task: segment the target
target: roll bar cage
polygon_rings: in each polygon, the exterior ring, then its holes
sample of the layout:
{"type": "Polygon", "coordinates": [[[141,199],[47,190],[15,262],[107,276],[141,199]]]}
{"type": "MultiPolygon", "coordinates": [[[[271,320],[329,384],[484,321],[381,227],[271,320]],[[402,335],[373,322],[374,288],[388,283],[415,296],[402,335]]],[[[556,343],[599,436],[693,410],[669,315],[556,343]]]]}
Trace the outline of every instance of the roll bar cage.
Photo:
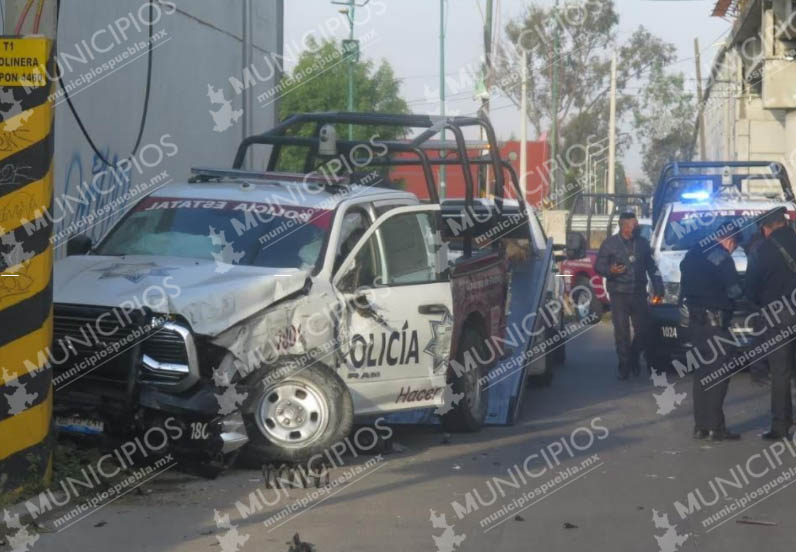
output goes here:
{"type": "Polygon", "coordinates": [[[690,180],[711,180],[713,184],[713,191],[718,193],[722,184],[722,174],[703,172],[699,170],[720,169],[728,168],[733,169],[769,168],[771,174],[732,174],[732,184],[740,190],[740,180],[745,179],[752,179],[777,178],[781,185],[784,196],[787,201],[794,201],[794,196],[786,169],[781,163],[769,161],[690,161],[688,162],[675,162],[665,165],[659,178],[654,194],[652,220],[654,226],[662,213],[665,205],[673,200],[672,193],[675,189],[675,183],[690,180]]]}
{"type": "MultiPolygon", "coordinates": [[[[587,243],[591,243],[591,237],[592,219],[595,214],[595,207],[596,201],[586,201],[587,199],[596,200],[602,199],[613,202],[613,208],[608,216],[607,235],[610,236],[614,221],[623,210],[632,205],[637,205],[641,207],[641,216],[649,216],[650,206],[650,197],[643,194],[620,194],[616,193],[612,194],[602,193],[578,193],[574,199],[571,210],[573,215],[577,212],[579,204],[585,207],[584,211],[587,216],[586,223],[586,237],[587,243]]],[[[566,229],[566,237],[572,232],[572,216],[567,218],[566,229]]]]}
{"type": "MultiPolygon", "coordinates": [[[[267,132],[245,138],[238,148],[233,165],[237,171],[242,168],[248,149],[253,145],[272,145],[267,171],[274,171],[282,149],[286,146],[303,146],[309,148],[304,161],[304,172],[308,173],[314,170],[318,158],[326,162],[331,158],[319,155],[320,129],[327,124],[379,126],[389,126],[420,130],[418,135],[404,141],[395,140],[375,142],[380,149],[387,147],[385,153],[372,159],[366,164],[372,166],[422,166],[430,201],[440,203],[439,194],[432,167],[458,165],[462,167],[465,184],[465,208],[472,210],[475,196],[472,166],[491,166],[495,176],[495,205],[501,213],[505,194],[505,181],[504,170],[508,171],[513,191],[517,198],[523,198],[516,172],[507,161],[501,159],[494,129],[488,119],[475,117],[437,117],[425,115],[336,112],[297,113],[288,117],[281,123],[267,132]],[[454,136],[456,145],[454,157],[432,159],[425,153],[429,141],[443,130],[450,130],[454,136]],[[486,156],[472,158],[467,155],[467,147],[462,128],[479,127],[484,131],[490,151],[486,156]],[[308,123],[315,124],[312,136],[287,135],[290,131],[308,123]],[[416,155],[417,159],[392,159],[392,154],[405,153],[416,155]]],[[[337,153],[350,156],[359,147],[373,148],[373,143],[360,140],[337,140],[337,153]]],[[[525,201],[519,201],[520,211],[527,216],[525,201]]]]}

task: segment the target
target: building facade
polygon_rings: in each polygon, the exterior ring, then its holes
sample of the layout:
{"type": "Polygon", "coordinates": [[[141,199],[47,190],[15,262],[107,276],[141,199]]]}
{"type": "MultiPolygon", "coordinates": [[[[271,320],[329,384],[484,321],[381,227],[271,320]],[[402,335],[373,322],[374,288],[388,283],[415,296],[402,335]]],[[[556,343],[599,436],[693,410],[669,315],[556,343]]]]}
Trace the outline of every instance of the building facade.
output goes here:
{"type": "Polygon", "coordinates": [[[719,0],[713,15],[726,16],[734,12],[735,20],[728,39],[720,47],[712,68],[704,95],[702,121],[697,123],[695,157],[709,160],[739,160],[782,161],[788,168],[791,181],[796,180],[796,3],[792,0],[753,0],[737,1],[719,0]],[[700,146],[699,132],[704,132],[704,155],[700,146]]]}

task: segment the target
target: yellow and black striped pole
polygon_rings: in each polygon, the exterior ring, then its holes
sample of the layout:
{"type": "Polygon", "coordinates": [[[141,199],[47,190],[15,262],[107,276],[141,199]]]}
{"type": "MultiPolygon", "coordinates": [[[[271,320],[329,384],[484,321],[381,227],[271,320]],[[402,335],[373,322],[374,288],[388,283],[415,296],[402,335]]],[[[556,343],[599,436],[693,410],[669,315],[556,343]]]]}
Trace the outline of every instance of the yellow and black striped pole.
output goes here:
{"type": "Polygon", "coordinates": [[[52,274],[53,258],[51,212],[53,193],[53,84],[48,74],[53,75],[53,42],[46,38],[0,37],[0,181],[0,495],[17,493],[26,483],[50,480],[52,464],[52,375],[44,354],[52,341],[52,274]]]}

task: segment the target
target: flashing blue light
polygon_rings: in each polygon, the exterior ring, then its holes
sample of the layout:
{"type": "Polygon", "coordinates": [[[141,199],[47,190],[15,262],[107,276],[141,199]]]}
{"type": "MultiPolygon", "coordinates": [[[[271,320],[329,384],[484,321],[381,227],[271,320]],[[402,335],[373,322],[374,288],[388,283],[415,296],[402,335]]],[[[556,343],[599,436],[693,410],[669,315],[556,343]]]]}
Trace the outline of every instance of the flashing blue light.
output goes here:
{"type": "Polygon", "coordinates": [[[684,192],[681,196],[682,199],[691,200],[707,200],[711,195],[706,191],[696,191],[694,192],[684,192]]]}

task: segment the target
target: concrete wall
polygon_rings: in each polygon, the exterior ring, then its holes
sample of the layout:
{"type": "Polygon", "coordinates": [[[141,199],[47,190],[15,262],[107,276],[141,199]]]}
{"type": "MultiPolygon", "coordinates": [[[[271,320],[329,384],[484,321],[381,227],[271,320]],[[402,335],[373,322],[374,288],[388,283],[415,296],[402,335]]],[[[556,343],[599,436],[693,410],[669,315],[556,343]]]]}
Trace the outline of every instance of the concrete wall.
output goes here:
{"type": "Polygon", "coordinates": [[[728,46],[721,51],[714,62],[710,87],[705,98],[704,125],[706,140],[706,160],[754,160],[783,162],[788,169],[791,182],[796,182],[796,87],[796,65],[792,43],[784,39],[787,27],[783,0],[776,0],[773,8],[764,9],[761,17],[755,12],[761,8],[755,4],[736,21],[728,46]],[[783,13],[776,17],[777,9],[783,13]],[[749,21],[758,21],[755,26],[749,21]]]}
{"type": "MultiPolygon", "coordinates": [[[[249,109],[244,109],[245,92],[230,81],[244,82],[244,0],[178,0],[171,2],[156,0],[154,7],[155,33],[149,114],[139,152],[126,166],[131,168],[121,175],[122,185],[114,187],[115,179],[87,142],[62,96],[56,98],[55,212],[58,231],[141,183],[153,184],[171,179],[186,179],[190,168],[196,165],[230,167],[239,141],[246,132],[263,132],[274,125],[277,102],[252,102],[249,109]],[[80,205],[76,210],[57,205],[60,194],[78,195],[82,182],[90,183],[97,178],[96,188],[115,189],[104,195],[93,193],[90,208],[80,205]],[[207,87],[211,86],[219,103],[211,103],[207,87]],[[210,111],[220,112],[218,121],[210,111]]],[[[115,164],[129,156],[136,141],[144,105],[147,63],[146,49],[148,10],[147,0],[63,0],[58,31],[59,64],[77,112],[103,156],[115,164]]],[[[249,92],[256,96],[275,86],[278,73],[271,56],[282,51],[282,0],[251,0],[251,61],[257,69],[249,92]]],[[[96,238],[103,234],[122,209],[114,209],[115,215],[95,224],[87,233],[96,238]]],[[[10,33],[20,8],[13,2],[7,2],[6,33],[10,33]]],[[[263,151],[251,164],[262,167],[263,151]]],[[[29,23],[22,32],[31,32],[29,23]]]]}

